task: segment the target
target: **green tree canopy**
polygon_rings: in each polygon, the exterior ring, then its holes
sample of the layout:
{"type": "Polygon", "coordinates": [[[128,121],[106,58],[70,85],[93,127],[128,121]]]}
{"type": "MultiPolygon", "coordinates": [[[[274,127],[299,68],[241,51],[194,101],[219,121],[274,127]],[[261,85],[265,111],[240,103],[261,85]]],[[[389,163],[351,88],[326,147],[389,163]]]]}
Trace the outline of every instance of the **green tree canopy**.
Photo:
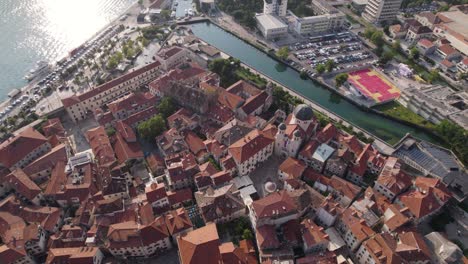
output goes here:
{"type": "Polygon", "coordinates": [[[379,47],[383,45],[384,43],[383,36],[383,32],[381,31],[375,31],[372,35],[370,39],[372,43],[379,47]]]}
{"type": "Polygon", "coordinates": [[[383,53],[383,54],[379,60],[380,63],[382,64],[386,64],[394,58],[394,55],[392,51],[387,51],[383,53]]]}
{"type": "Polygon", "coordinates": [[[317,73],[322,74],[324,71],[325,73],[326,68],[325,65],[320,63],[320,64],[317,65],[315,69],[316,69],[317,73]]]}
{"type": "Polygon", "coordinates": [[[429,72],[428,80],[431,84],[432,83],[440,79],[439,71],[436,69],[434,69],[429,72]]]}
{"type": "Polygon", "coordinates": [[[348,78],[348,74],[346,73],[340,73],[335,76],[336,87],[340,87],[341,86],[346,82],[348,78]]]}
{"type": "Polygon", "coordinates": [[[326,61],[325,66],[326,70],[329,72],[331,72],[335,66],[335,62],[332,60],[330,59],[326,61]]]}
{"type": "Polygon", "coordinates": [[[165,131],[166,127],[166,123],[164,119],[161,114],[158,114],[150,119],[138,125],[137,129],[140,136],[144,139],[148,141],[152,141],[164,131],[165,131]]]}
{"type": "Polygon", "coordinates": [[[414,60],[418,60],[420,56],[420,52],[419,51],[416,47],[412,47],[410,50],[410,58],[414,60]]]}
{"type": "Polygon", "coordinates": [[[282,47],[276,52],[276,56],[284,60],[288,58],[289,54],[289,48],[285,46],[286,47],[282,47]]]}
{"type": "Polygon", "coordinates": [[[163,97],[157,107],[158,112],[162,115],[162,117],[166,118],[173,114],[177,109],[176,103],[174,101],[171,97],[166,97],[168,96],[164,97],[163,97]]]}

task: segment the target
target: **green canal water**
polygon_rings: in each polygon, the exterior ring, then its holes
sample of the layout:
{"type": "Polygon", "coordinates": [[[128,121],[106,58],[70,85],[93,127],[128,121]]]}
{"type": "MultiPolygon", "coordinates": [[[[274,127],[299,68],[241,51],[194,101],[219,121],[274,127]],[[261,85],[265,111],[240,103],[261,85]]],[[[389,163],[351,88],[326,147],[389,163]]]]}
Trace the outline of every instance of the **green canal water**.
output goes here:
{"type": "Polygon", "coordinates": [[[298,72],[287,66],[278,62],[256,48],[214,24],[205,22],[196,24],[190,26],[194,34],[211,45],[236,58],[249,65],[278,82],[317,103],[347,120],[347,121],[360,127],[375,135],[390,144],[394,144],[403,137],[406,133],[410,133],[414,136],[434,143],[438,143],[431,135],[424,131],[388,119],[375,114],[364,111],[322,86],[310,80],[305,80],[301,79],[298,72]]]}

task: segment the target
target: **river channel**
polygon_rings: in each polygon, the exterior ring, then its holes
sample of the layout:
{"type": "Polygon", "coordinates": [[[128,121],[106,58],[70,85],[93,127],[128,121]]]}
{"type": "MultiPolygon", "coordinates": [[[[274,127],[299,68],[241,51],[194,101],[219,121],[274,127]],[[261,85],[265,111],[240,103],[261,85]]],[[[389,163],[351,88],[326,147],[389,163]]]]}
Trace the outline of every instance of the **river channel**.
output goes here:
{"type": "Polygon", "coordinates": [[[366,130],[390,144],[394,144],[400,140],[406,133],[411,133],[413,136],[436,143],[435,139],[428,133],[420,129],[417,129],[363,110],[322,86],[310,80],[305,80],[301,79],[298,72],[287,66],[273,59],[263,52],[214,24],[207,22],[190,25],[194,34],[211,45],[251,66],[260,72],[309,99],[321,105],[325,108],[337,114],[345,119],[349,122],[366,130]]]}

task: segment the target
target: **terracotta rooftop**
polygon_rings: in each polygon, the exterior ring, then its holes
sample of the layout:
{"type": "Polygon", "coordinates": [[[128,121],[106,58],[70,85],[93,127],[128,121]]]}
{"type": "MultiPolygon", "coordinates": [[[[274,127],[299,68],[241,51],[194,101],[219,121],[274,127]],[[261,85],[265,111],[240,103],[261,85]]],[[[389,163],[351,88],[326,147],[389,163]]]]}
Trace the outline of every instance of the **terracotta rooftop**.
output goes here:
{"type": "Polygon", "coordinates": [[[256,216],[260,219],[285,215],[297,212],[297,206],[294,201],[285,190],[280,191],[272,193],[264,198],[257,200],[252,203],[252,207],[254,208],[256,216]]]}
{"type": "Polygon", "coordinates": [[[435,196],[433,188],[429,188],[427,191],[419,192],[421,191],[413,190],[409,191],[401,195],[399,199],[411,212],[416,218],[421,218],[433,212],[433,211],[438,210],[441,206],[437,200],[436,196],[435,196]]]}
{"type": "Polygon", "coordinates": [[[27,199],[31,201],[38,195],[42,192],[40,188],[25,174],[23,170],[19,169],[17,169],[12,172],[5,178],[5,182],[6,182],[14,188],[16,192],[27,198],[27,199]]]}
{"type": "Polygon", "coordinates": [[[26,156],[42,145],[47,143],[47,139],[41,134],[37,131],[30,127],[28,127],[17,135],[13,137],[8,139],[0,144],[0,165],[9,168],[11,167],[21,160],[26,156]]]}
{"type": "Polygon", "coordinates": [[[299,179],[302,175],[306,168],[306,166],[303,162],[291,157],[289,157],[280,165],[279,170],[284,173],[290,177],[297,179],[299,179]]]}
{"type": "Polygon", "coordinates": [[[116,161],[115,154],[110,142],[110,140],[104,127],[100,125],[99,127],[91,129],[86,132],[86,136],[95,156],[98,161],[100,166],[108,166],[112,164],[116,161]]]}
{"type": "Polygon", "coordinates": [[[201,263],[212,264],[216,264],[220,263],[221,257],[219,248],[220,244],[218,233],[215,224],[209,224],[204,227],[188,232],[188,233],[177,238],[177,242],[179,247],[179,255],[181,264],[197,264],[201,263]]]}
{"type": "Polygon", "coordinates": [[[150,64],[144,66],[140,68],[131,70],[130,72],[121,76],[101,85],[90,90],[84,93],[78,95],[74,95],[68,98],[62,99],[62,102],[65,108],[69,107],[75,104],[93,97],[123,83],[124,83],[133,78],[137,76],[153,69],[157,68],[161,65],[159,61],[157,61],[150,64]]]}
{"type": "Polygon", "coordinates": [[[238,165],[249,159],[257,153],[268,146],[274,143],[274,138],[272,138],[261,131],[257,129],[252,131],[245,136],[236,142],[229,146],[229,152],[236,161],[238,165]]]}

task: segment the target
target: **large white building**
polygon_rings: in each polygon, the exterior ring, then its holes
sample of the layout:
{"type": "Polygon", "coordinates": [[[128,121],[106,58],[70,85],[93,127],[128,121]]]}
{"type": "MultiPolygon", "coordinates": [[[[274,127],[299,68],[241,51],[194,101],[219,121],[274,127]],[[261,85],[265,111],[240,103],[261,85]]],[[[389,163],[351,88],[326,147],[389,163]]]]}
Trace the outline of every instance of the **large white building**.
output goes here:
{"type": "Polygon", "coordinates": [[[280,38],[284,37],[287,33],[288,30],[288,26],[274,15],[264,13],[266,14],[260,14],[255,16],[255,18],[257,22],[257,27],[263,36],[268,40],[280,38]]]}
{"type": "Polygon", "coordinates": [[[402,0],[369,0],[363,14],[362,13],[363,18],[372,23],[390,22],[395,19],[398,12],[400,8],[402,0]]]}
{"type": "Polygon", "coordinates": [[[293,20],[293,27],[295,32],[302,35],[307,34],[319,34],[337,29],[342,27],[346,20],[345,15],[337,9],[326,2],[321,0],[313,0],[312,3],[312,7],[316,15],[312,16],[304,17],[298,17],[294,15],[292,16],[293,20]]]}

